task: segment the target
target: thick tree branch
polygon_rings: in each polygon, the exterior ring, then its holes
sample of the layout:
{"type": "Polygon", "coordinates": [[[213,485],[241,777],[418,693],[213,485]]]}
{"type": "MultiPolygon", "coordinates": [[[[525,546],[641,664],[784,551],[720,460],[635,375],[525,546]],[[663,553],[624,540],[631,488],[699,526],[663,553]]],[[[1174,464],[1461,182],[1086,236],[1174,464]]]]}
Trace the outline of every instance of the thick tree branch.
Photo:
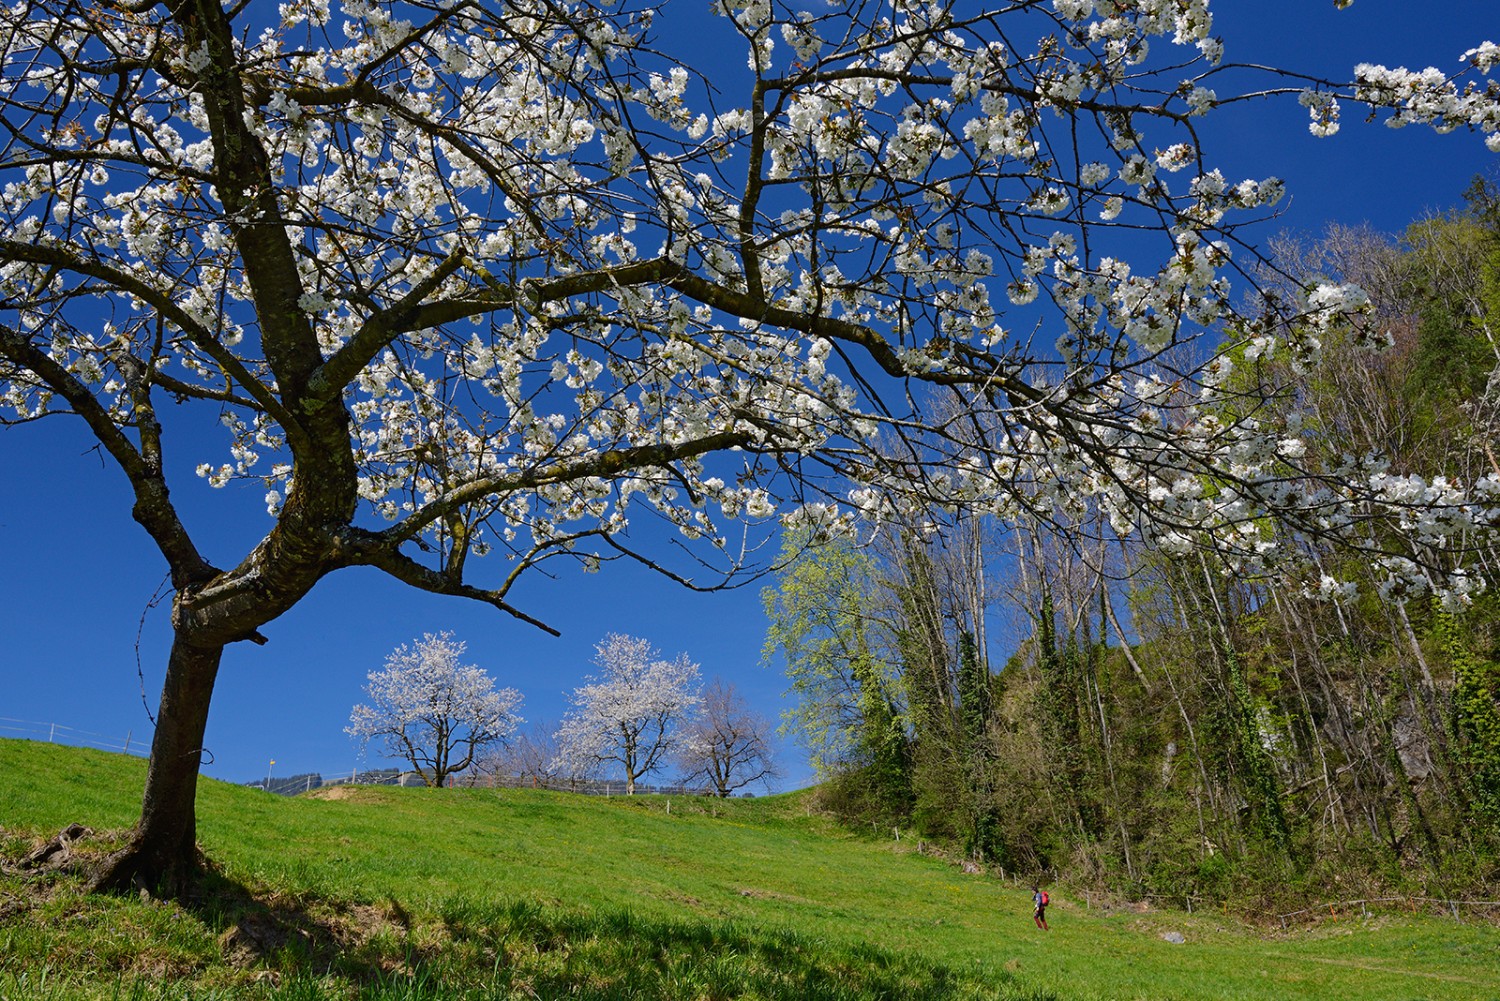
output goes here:
{"type": "Polygon", "coordinates": [[[832,317],[784,308],[713,282],[679,268],[663,279],[665,284],[697,301],[735,316],[781,328],[854,344],[862,348],[883,371],[898,378],[912,378],[944,386],[977,386],[1012,394],[1029,401],[1039,401],[1043,395],[1002,368],[1001,363],[987,355],[971,354],[966,356],[968,367],[956,370],[913,371],[884,337],[870,328],[832,317]]]}
{"type": "Polygon", "coordinates": [[[1045,396],[1005,369],[1001,361],[972,350],[964,354],[965,368],[954,370],[913,371],[884,337],[870,328],[832,317],[780,307],[764,299],[703,278],[667,258],[656,258],[621,266],[548,279],[536,279],[522,282],[523,296],[534,304],[640,284],[660,283],[699,302],[739,318],[858,345],[889,375],[949,386],[974,386],[1015,395],[1029,402],[1040,402],[1045,396]]]}
{"type": "Polygon", "coordinates": [[[634,446],[604,451],[516,471],[508,475],[484,477],[458,487],[420,508],[409,517],[379,534],[386,540],[399,544],[410,540],[435,521],[464,506],[484,499],[553,484],[565,483],[592,478],[607,478],[646,468],[667,466],[675,462],[713,452],[752,447],[756,439],[750,432],[725,430],[675,444],[634,446]]]}
{"type": "Polygon", "coordinates": [[[421,309],[422,301],[460,267],[465,255],[461,249],[455,248],[430,275],[416,283],[408,293],[386,308],[369,316],[350,340],[342,346],[310,377],[302,403],[304,410],[313,410],[324,405],[341,393],[344,386],[356,377],[360,371],[397,337],[413,329],[413,320],[424,315],[421,309]]]}
{"type": "Polygon", "coordinates": [[[148,376],[150,383],[158,386],[180,399],[186,398],[209,400],[241,407],[251,410],[260,410],[259,402],[251,398],[239,395],[227,389],[216,389],[192,384],[168,375],[160,371],[155,371],[148,376]]]}
{"type": "MultiPolygon", "coordinates": [[[[245,83],[230,23],[218,0],[168,0],[168,7],[190,50],[205,46],[209,60],[199,75],[199,89],[215,154],[216,187],[238,247],[255,304],[264,351],[283,398],[292,409],[300,411],[300,398],[310,377],[323,361],[310,321],[298,304],[303,290],[289,236],[283,221],[267,151],[246,121],[245,83]]],[[[298,446],[289,427],[289,443],[298,446]]]]}

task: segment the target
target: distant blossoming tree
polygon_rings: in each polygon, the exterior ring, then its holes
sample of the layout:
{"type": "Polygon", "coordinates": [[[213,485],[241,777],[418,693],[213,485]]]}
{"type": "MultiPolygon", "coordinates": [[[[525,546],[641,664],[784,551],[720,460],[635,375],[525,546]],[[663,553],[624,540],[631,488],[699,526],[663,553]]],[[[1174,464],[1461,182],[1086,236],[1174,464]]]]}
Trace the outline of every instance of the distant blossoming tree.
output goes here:
{"type": "Polygon", "coordinates": [[[513,688],[495,689],[493,679],[480,667],[459,663],[467,646],[446,632],[399,647],[388,656],[382,669],[368,674],[368,703],[354,706],[347,732],[364,746],[375,740],[388,756],[406,759],[429,786],[443,786],[450,776],[461,774],[474,765],[480,752],[506,740],[523,720],[516,712],[522,696],[513,688]]]}
{"type": "Polygon", "coordinates": [[[570,697],[572,708],[564,717],[556,736],[558,751],[555,770],[585,774],[604,764],[617,765],[623,770],[627,795],[633,795],[638,780],[662,767],[679,744],[681,729],[700,701],[699,667],[684,655],[665,661],[646,640],[612,633],[597,645],[596,665],[603,672],[575,690],[570,697]]]}
{"type": "Polygon", "coordinates": [[[1451,542],[1491,527],[1500,476],[1467,485],[1391,476],[1376,455],[1324,469],[1308,462],[1298,424],[1257,419],[1254,357],[1277,356],[1315,367],[1329,337],[1382,343],[1360,289],[1326,282],[1241,309],[1258,258],[1244,225],[1270,215],[1284,188],[1276,177],[1238,179],[1199,145],[1199,120],[1224,104],[1281,93],[1300,97],[1319,135],[1338,129],[1341,103],[1383,109],[1393,123],[1476,130],[1500,150],[1500,46],[1474,47],[1453,74],[1359,65],[1349,78],[1275,73],[1216,35],[1208,0],[1021,0],[1001,6],[953,2],[606,4],[585,0],[293,0],[277,5],[191,0],[12,0],[0,12],[0,406],[11,425],[65,413],[82,423],[130,487],[133,513],[171,572],[173,634],[140,819],[128,844],[98,866],[94,886],[182,893],[197,874],[195,795],[210,701],[225,646],[250,641],[332,572],[367,565],[425,591],[477,600],[532,622],[513,602],[514,584],[537,565],[634,557],[698,587],[664,545],[637,552],[627,527],[644,510],[666,519],[718,574],[742,568],[725,519],[778,519],[827,531],[936,506],[1046,522],[1101,515],[1113,529],[1175,552],[1212,544],[1244,571],[1299,573],[1299,533],[1335,534],[1383,559],[1393,596],[1432,586],[1461,602],[1484,581],[1429,572],[1451,542]],[[267,512],[258,539],[226,560],[210,558],[181,507],[202,482],[254,488],[267,512]]]}
{"type": "Polygon", "coordinates": [[[703,692],[701,709],[684,728],[677,758],[685,786],[701,784],[722,798],[755,783],[770,784],[778,775],[773,759],[772,744],[773,723],[751,708],[734,686],[716,677],[703,692]]]}

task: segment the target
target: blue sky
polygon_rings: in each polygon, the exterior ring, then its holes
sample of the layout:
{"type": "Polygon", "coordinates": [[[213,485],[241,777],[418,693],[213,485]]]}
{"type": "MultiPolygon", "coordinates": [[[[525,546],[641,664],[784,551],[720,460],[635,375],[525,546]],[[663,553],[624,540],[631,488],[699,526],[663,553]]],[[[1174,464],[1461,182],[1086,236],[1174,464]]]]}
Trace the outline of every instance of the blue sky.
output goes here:
{"type": "MultiPolygon", "coordinates": [[[[647,637],[669,657],[683,651],[700,663],[704,675],[731,680],[766,716],[779,716],[785,682],[777,669],[760,666],[765,625],[757,583],[730,593],[694,594],[633,565],[614,564],[596,576],[533,577],[519,586],[515,604],[564,632],[559,639],[479,604],[415,592],[373,570],[344,571],[324,581],[296,609],[264,628],[268,646],[234,645],[226,653],[208,727],[206,775],[235,782],[261,778],[274,757],[276,774],[313,771],[330,774],[384,762],[361,758],[343,730],[366,678],[395,646],[429,632],[449,630],[469,644],[469,659],[524,694],[527,720],[555,722],[566,709],[565,694],[590,672],[593,644],[610,631],[647,637]]],[[[0,590],[0,735],[37,735],[29,723],[55,723],[141,744],[148,738],[169,639],[168,604],[147,608],[166,571],[158,554],[132,519],[124,477],[98,455],[77,421],[61,417],[0,431],[0,534],[4,554],[0,590]],[[136,657],[138,629],[145,702],[136,657]]],[[[1282,217],[1263,228],[1262,238],[1283,228],[1314,234],[1330,221],[1394,230],[1424,213],[1452,207],[1476,172],[1500,178],[1500,160],[1472,133],[1437,136],[1413,127],[1395,132],[1348,109],[1340,135],[1320,141],[1307,133],[1307,113],[1290,98],[1246,107],[1213,128],[1208,153],[1238,177],[1281,176],[1291,192],[1282,217]]],[[[1213,9],[1230,58],[1342,77],[1359,61],[1455,69],[1462,51],[1500,34],[1492,0],[1427,3],[1363,0],[1338,13],[1330,0],[1221,0],[1213,9]]],[[[231,565],[267,527],[257,487],[234,501],[191,476],[176,483],[174,493],[211,561],[231,565]]],[[[781,752],[787,788],[809,782],[810,771],[795,747],[781,752]]],[[[994,649],[991,662],[1003,663],[1010,650],[994,649]]]]}

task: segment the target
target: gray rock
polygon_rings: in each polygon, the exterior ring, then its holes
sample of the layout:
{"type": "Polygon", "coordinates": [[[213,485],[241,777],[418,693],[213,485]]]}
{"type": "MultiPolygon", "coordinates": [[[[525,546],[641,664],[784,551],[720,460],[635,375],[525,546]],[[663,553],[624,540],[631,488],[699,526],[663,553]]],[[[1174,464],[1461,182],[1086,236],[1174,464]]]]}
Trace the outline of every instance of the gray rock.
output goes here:
{"type": "Polygon", "coordinates": [[[1182,934],[1178,932],[1173,931],[1164,933],[1160,936],[1166,941],[1173,944],[1184,944],[1186,940],[1182,934]]]}

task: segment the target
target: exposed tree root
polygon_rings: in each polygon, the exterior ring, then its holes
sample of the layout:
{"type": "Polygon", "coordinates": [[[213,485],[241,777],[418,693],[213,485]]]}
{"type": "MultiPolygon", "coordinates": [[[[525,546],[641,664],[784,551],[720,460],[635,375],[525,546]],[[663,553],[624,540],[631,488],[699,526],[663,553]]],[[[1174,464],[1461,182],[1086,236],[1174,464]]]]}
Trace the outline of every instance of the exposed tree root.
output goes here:
{"type": "Polygon", "coordinates": [[[186,853],[151,851],[135,833],[128,844],[88,866],[86,887],[89,893],[137,893],[143,898],[155,898],[191,902],[206,870],[206,860],[196,846],[186,853]]]}
{"type": "Polygon", "coordinates": [[[131,832],[127,844],[113,851],[88,853],[77,850],[81,843],[95,835],[96,831],[75,822],[13,864],[0,863],[6,872],[20,877],[35,877],[66,873],[81,876],[87,893],[139,894],[144,898],[173,900],[187,904],[194,902],[210,864],[195,844],[185,851],[149,850],[139,830],[131,832]]]}
{"type": "Polygon", "coordinates": [[[77,841],[94,833],[91,829],[80,824],[74,823],[65,828],[56,836],[27,855],[20,865],[23,870],[53,869],[63,868],[72,856],[72,845],[77,841]]]}
{"type": "Polygon", "coordinates": [[[113,833],[100,834],[75,823],[13,862],[0,858],[0,869],[21,881],[17,894],[0,893],[0,928],[10,921],[42,919],[24,917],[61,893],[71,900],[78,894],[140,894],[143,899],[169,900],[187,911],[196,912],[215,933],[220,951],[226,963],[239,968],[277,968],[277,956],[289,949],[323,969],[337,965],[357,980],[372,980],[395,967],[396,959],[362,960],[355,956],[364,942],[379,934],[392,933],[402,937],[410,931],[410,918],[394,900],[381,907],[327,902],[308,903],[300,898],[251,889],[228,878],[194,847],[190,864],[164,864],[144,848],[138,831],[130,831],[128,843],[110,852],[84,844],[92,836],[102,844],[116,841],[113,833]],[[81,878],[82,885],[56,878],[64,874],[81,878]]]}

